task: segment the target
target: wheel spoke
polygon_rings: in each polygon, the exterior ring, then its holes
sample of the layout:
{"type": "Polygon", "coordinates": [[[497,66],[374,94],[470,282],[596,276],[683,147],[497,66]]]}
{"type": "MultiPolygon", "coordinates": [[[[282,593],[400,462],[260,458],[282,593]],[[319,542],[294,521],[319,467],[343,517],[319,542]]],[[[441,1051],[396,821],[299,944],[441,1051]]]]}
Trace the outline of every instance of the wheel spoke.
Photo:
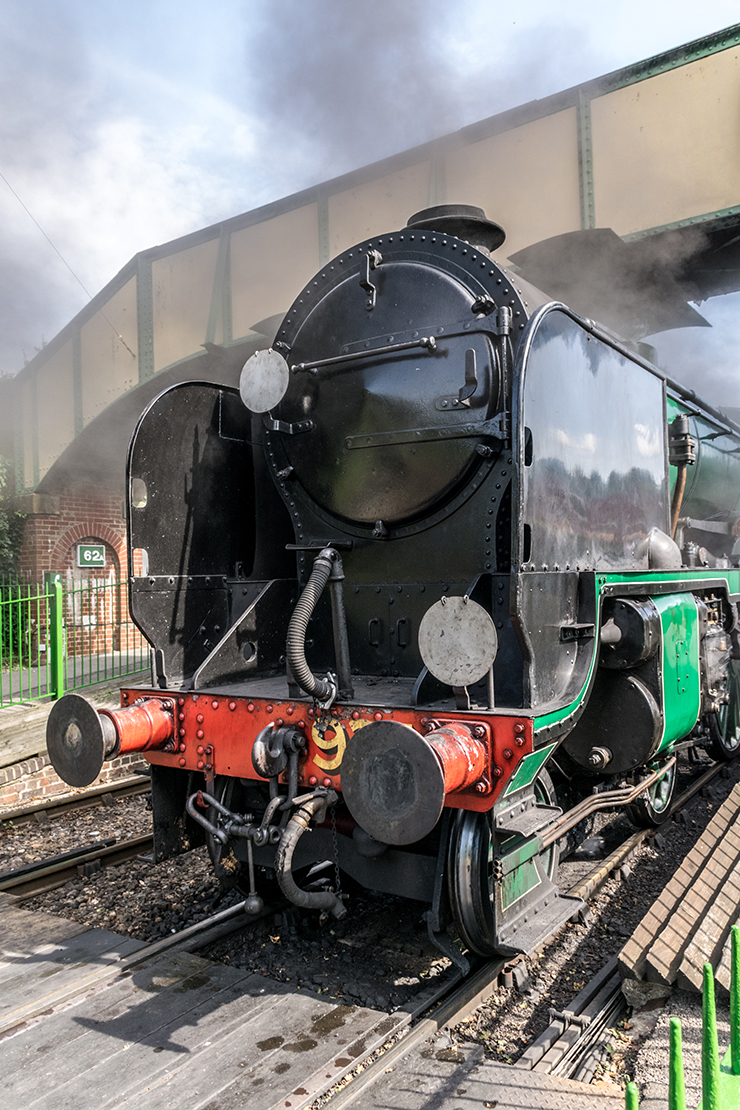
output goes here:
{"type": "Polygon", "coordinates": [[[676,783],[676,767],[675,762],[666,772],[663,777],[634,802],[627,807],[627,813],[632,822],[639,827],[647,828],[661,825],[668,817],[676,783]]]}
{"type": "Polygon", "coordinates": [[[730,659],[729,663],[726,688],[728,700],[716,713],[707,715],[710,738],[710,752],[716,759],[723,760],[733,759],[740,754],[740,661],[730,659]]]}

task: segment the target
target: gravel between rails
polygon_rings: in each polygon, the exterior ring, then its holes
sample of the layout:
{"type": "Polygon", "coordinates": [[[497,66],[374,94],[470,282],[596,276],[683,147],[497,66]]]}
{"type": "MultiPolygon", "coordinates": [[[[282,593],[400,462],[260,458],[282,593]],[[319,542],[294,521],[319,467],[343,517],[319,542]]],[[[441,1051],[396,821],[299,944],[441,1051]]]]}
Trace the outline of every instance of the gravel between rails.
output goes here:
{"type": "Polygon", "coordinates": [[[30,863],[38,862],[84,844],[92,844],[104,838],[114,836],[121,840],[151,834],[151,811],[148,795],[141,794],[77,811],[55,815],[53,810],[42,813],[39,819],[16,824],[0,815],[0,871],[11,870],[30,863]]]}
{"type": "MultiPolygon", "coordinates": [[[[155,940],[209,915],[218,890],[205,849],[200,850],[156,866],[142,860],[132,860],[118,867],[101,870],[91,876],[76,878],[62,887],[23,901],[24,908],[54,913],[93,927],[106,927],[126,936],[148,941],[155,940]]],[[[51,817],[48,821],[31,822],[16,826],[7,821],[0,823],[0,870],[8,870],[41,860],[83,844],[92,844],[111,836],[124,840],[151,833],[151,810],[148,795],[137,795],[85,810],[51,817]]]]}
{"type": "MultiPolygon", "coordinates": [[[[265,919],[210,946],[203,955],[350,1003],[394,1010],[447,970],[449,963],[429,942],[422,917],[425,905],[351,888],[347,916],[339,922],[292,908],[265,919]]],[[[564,1009],[577,992],[622,946],[740,776],[740,763],[730,765],[727,777],[717,777],[704,796],[696,796],[677,819],[663,827],[660,847],[643,844],[630,862],[630,874],[624,880],[610,879],[590,901],[592,920],[585,924],[570,924],[537,955],[525,961],[530,980],[519,991],[498,987],[473,1016],[452,1030],[452,1040],[481,1042],[490,1058],[510,1064],[549,1023],[548,1008],[564,1009]]],[[[170,934],[237,900],[235,891],[221,898],[204,847],[158,865],[139,860],[99,872],[23,902],[27,906],[148,941],[170,934]]],[[[0,867],[9,868],[109,835],[132,836],[148,832],[151,819],[146,797],[138,796],[95,809],[16,829],[3,826],[0,841],[0,867]]],[[[641,1029],[636,1030],[634,1044],[628,1023],[615,1033],[615,1048],[596,1080],[600,1083],[620,1085],[633,1074],[641,1029]]],[[[624,815],[602,816],[597,832],[603,838],[602,859],[633,830],[624,815]]],[[[576,859],[561,868],[561,886],[571,888],[597,861],[576,859]]],[[[268,902],[276,890],[260,879],[257,887],[268,902]]],[[[687,784],[688,768],[683,762],[679,790],[687,784]]]]}

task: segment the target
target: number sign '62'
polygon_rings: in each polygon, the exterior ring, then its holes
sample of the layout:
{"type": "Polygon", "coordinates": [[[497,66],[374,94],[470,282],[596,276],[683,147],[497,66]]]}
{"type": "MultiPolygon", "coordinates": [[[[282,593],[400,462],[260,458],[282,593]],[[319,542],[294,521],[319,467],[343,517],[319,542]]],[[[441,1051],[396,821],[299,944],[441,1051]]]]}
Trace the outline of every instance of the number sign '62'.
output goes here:
{"type": "Polygon", "coordinates": [[[105,546],[102,544],[77,544],[77,566],[81,568],[88,567],[94,567],[99,568],[105,566],[105,546]]]}

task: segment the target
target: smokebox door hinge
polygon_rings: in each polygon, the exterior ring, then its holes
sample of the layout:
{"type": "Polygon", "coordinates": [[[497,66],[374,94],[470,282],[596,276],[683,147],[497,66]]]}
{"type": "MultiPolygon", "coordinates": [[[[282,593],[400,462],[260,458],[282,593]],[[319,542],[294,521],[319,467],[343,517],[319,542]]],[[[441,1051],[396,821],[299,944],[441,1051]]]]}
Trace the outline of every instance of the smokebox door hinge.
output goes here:
{"type": "Polygon", "coordinates": [[[380,252],[374,249],[366,252],[365,256],[364,271],[364,275],[360,279],[360,287],[368,294],[366,304],[366,308],[369,312],[374,308],[376,303],[377,289],[370,279],[371,271],[377,268],[382,262],[382,256],[380,252]]]}

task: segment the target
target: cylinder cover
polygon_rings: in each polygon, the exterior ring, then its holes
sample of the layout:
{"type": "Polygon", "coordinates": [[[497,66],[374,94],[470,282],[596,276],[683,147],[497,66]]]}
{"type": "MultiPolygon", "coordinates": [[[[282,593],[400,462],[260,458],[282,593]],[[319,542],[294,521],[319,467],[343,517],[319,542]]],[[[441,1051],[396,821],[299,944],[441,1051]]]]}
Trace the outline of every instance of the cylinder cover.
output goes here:
{"type": "Polygon", "coordinates": [[[645,684],[633,674],[599,668],[589,702],[576,728],[564,739],[563,746],[576,763],[588,770],[600,769],[610,774],[626,773],[646,762],[656,752],[661,740],[663,723],[662,714],[654,696],[645,684]],[[590,758],[595,749],[607,750],[611,757],[605,766],[597,768],[590,758]]]}
{"type": "Polygon", "coordinates": [[[657,651],[661,642],[661,627],[660,616],[653,601],[645,597],[619,597],[605,600],[602,624],[612,620],[621,635],[617,641],[602,645],[599,662],[602,667],[619,670],[636,667],[651,658],[657,651]]]}

